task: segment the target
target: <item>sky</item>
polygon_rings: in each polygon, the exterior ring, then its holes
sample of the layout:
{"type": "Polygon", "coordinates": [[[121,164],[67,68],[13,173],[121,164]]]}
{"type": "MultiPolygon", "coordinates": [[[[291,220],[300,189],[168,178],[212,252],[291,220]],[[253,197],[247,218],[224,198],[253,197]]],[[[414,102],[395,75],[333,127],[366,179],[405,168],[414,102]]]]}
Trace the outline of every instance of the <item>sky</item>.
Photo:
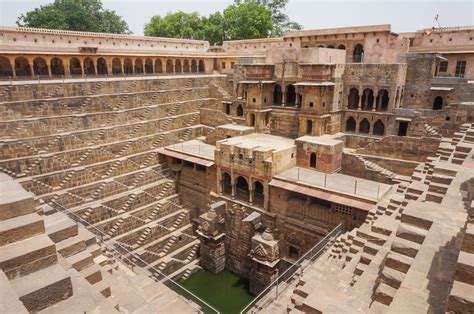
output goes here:
{"type": "MultiPolygon", "coordinates": [[[[393,32],[408,32],[437,26],[434,18],[438,13],[440,26],[457,26],[474,25],[474,0],[419,0],[415,1],[401,0],[396,1],[392,0],[290,0],[286,10],[291,19],[303,25],[303,29],[311,29],[380,24],[391,24],[393,32]]],[[[164,15],[169,12],[183,11],[188,12],[196,11],[202,15],[207,15],[216,11],[225,9],[234,0],[102,0],[105,8],[113,10],[127,22],[132,32],[136,35],[143,35],[143,28],[153,15],[164,15]]],[[[21,14],[53,1],[54,0],[0,0],[0,26],[14,26],[17,18],[21,14]]]]}

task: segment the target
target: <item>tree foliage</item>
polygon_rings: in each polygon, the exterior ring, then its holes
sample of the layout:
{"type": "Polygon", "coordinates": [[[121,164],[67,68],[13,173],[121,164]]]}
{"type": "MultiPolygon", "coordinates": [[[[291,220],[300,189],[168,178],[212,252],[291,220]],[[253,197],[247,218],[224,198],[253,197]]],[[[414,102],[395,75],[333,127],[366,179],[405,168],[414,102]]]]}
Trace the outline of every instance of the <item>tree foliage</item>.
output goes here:
{"type": "Polygon", "coordinates": [[[265,38],[270,36],[273,29],[272,14],[269,9],[255,2],[248,2],[246,3],[230,5],[224,12],[224,33],[227,40],[251,39],[258,38],[265,38]]]}
{"type": "Polygon", "coordinates": [[[16,24],[20,26],[52,29],[112,33],[129,34],[131,33],[126,22],[112,10],[104,9],[101,0],[55,0],[53,3],[41,6],[18,17],[16,24]]]}

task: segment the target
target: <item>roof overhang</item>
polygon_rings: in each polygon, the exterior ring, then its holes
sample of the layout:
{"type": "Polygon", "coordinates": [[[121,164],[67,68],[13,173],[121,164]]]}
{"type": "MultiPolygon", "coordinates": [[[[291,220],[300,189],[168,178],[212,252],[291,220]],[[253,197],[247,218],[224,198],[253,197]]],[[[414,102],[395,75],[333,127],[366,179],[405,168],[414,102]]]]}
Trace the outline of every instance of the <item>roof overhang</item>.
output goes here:
{"type": "Polygon", "coordinates": [[[333,82],[318,82],[305,81],[301,82],[298,82],[292,85],[297,86],[335,86],[335,83],[333,82]]]}
{"type": "Polygon", "coordinates": [[[164,155],[167,156],[183,160],[193,163],[201,165],[207,167],[213,166],[214,162],[203,158],[192,156],[182,153],[176,151],[172,151],[165,148],[162,148],[158,150],[159,153],[164,155]]]}

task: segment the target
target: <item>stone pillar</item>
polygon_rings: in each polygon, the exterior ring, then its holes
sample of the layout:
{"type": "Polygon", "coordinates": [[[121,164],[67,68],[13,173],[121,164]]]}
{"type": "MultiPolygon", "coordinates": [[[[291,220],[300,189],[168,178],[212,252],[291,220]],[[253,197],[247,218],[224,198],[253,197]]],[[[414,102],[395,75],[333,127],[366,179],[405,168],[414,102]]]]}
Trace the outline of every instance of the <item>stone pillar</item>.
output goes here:
{"type": "Polygon", "coordinates": [[[63,64],[65,77],[69,77],[71,76],[70,69],[70,60],[62,60],[63,64]]]}
{"type": "Polygon", "coordinates": [[[253,202],[253,188],[252,183],[249,183],[249,202],[252,206],[253,202]]]}
{"type": "Polygon", "coordinates": [[[210,205],[210,210],[206,213],[202,214],[199,219],[199,226],[196,232],[198,234],[200,241],[200,263],[203,268],[215,274],[224,270],[225,266],[225,232],[224,234],[225,226],[225,221],[224,217],[226,208],[226,204],[224,201],[220,201],[210,205]]]}
{"type": "Polygon", "coordinates": [[[33,77],[35,77],[34,70],[33,62],[31,61],[29,61],[29,66],[32,78],[33,77]]]}
{"type": "Polygon", "coordinates": [[[48,77],[50,77],[51,79],[52,75],[51,63],[51,59],[48,59],[46,62],[48,73],[48,77]]]}
{"type": "Polygon", "coordinates": [[[10,60],[10,64],[12,71],[12,77],[15,78],[17,77],[16,74],[15,61],[14,60],[10,60]]]}

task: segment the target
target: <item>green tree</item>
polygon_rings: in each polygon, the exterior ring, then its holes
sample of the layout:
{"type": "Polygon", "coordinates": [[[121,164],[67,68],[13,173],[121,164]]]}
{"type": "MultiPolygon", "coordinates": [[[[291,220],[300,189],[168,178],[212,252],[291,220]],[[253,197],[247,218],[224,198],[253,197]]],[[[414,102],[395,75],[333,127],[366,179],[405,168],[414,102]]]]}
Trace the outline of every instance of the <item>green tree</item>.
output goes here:
{"type": "Polygon", "coordinates": [[[19,16],[16,23],[19,26],[54,29],[58,29],[80,31],[113,33],[129,34],[131,33],[126,22],[112,10],[104,9],[101,0],[55,0],[53,3],[42,6],[19,16]]]}
{"type": "Polygon", "coordinates": [[[260,38],[265,38],[270,36],[273,29],[272,14],[269,9],[255,2],[244,2],[246,3],[235,4],[231,5],[224,10],[224,38],[227,40],[251,39],[260,38]]]}
{"type": "Polygon", "coordinates": [[[153,16],[150,22],[145,25],[144,32],[145,36],[167,37],[189,39],[204,39],[203,30],[203,20],[197,12],[189,13],[179,11],[175,13],[169,13],[164,17],[157,15],[153,16]]]}
{"type": "Polygon", "coordinates": [[[208,18],[204,17],[202,18],[203,22],[203,39],[209,41],[211,45],[221,45],[224,40],[224,16],[219,12],[215,12],[217,13],[210,14],[208,18]]]}

